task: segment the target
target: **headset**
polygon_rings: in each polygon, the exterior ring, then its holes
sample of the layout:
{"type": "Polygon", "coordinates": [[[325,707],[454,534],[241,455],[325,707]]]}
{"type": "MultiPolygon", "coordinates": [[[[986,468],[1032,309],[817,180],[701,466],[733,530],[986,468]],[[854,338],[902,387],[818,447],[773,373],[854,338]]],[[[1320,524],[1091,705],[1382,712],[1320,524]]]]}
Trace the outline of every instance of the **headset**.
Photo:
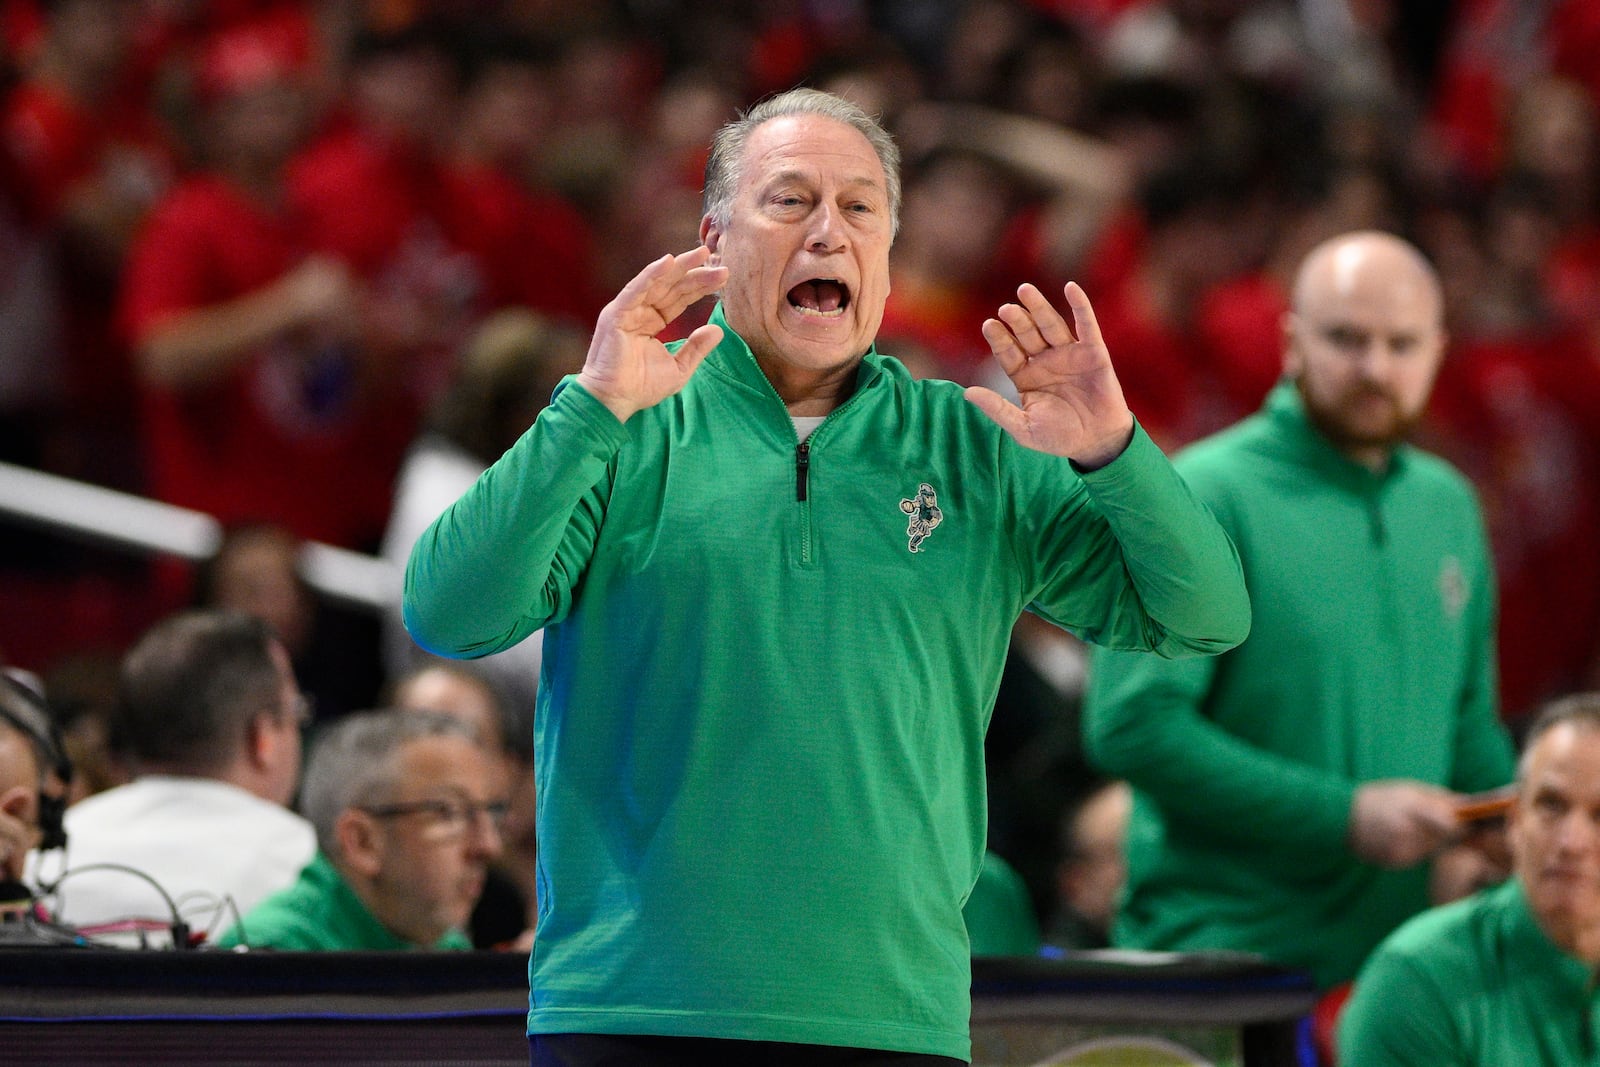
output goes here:
{"type": "Polygon", "coordinates": [[[43,695],[23,672],[10,668],[0,669],[0,684],[6,692],[0,695],[0,717],[30,740],[45,767],[55,773],[64,788],[58,793],[40,792],[38,803],[41,838],[39,851],[65,848],[67,841],[64,825],[66,789],[73,777],[73,766],[67,755],[58,723],[43,695]]]}

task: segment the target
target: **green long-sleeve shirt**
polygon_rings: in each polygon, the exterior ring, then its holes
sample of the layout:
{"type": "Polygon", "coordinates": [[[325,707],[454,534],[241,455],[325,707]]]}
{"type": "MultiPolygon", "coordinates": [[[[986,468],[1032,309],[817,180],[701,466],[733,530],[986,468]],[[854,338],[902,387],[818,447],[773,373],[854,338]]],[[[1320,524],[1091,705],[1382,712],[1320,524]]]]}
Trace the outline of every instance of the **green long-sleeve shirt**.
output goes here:
{"type": "Polygon", "coordinates": [[[448,931],[437,943],[426,946],[414,945],[390,931],[374,916],[324,853],[319,852],[291,885],[267,897],[218,940],[223,948],[245,943],[251,947],[296,951],[392,951],[425,948],[436,950],[471,950],[471,941],[461,930],[448,931]]]}
{"type": "Polygon", "coordinates": [[[898,362],[868,353],[853,394],[800,446],[786,407],[718,311],[726,335],[681,393],[621,424],[583,388],[569,383],[527,434],[417,542],[408,569],[404,615],[420,645],[451,656],[488,654],[546,627],[536,728],[541,907],[530,971],[530,1032],[642,1033],[821,1043],[967,1056],[970,971],[961,907],[979,874],[986,822],[982,743],[1014,621],[1027,606],[1091,639],[1173,655],[1220,651],[1244,637],[1250,614],[1232,545],[1142,431],[1114,463],[1080,477],[1067,461],[1020,448],[946,382],[914,382],[898,362]]]}
{"type": "Polygon", "coordinates": [[[1520,882],[1514,879],[1501,886],[1418,916],[1400,928],[1378,948],[1360,975],[1341,1016],[1337,1043],[1341,1062],[1361,1067],[1554,1067],[1600,1064],[1595,1035],[1600,1032],[1600,1003],[1592,973],[1583,962],[1562,952],[1537,925],[1520,882]]]}
{"type": "Polygon", "coordinates": [[[1348,980],[1384,934],[1428,905],[1425,867],[1389,872],[1358,861],[1346,842],[1350,807],[1358,783],[1403,777],[1469,791],[1501,786],[1512,778],[1512,747],[1497,715],[1493,653],[1493,591],[1490,559],[1474,494],[1461,476],[1436,457],[1402,446],[1382,476],[1348,460],[1309,425],[1293,384],[1275,389],[1262,412],[1186,451],[1175,464],[1238,545],[1255,611],[1251,637],[1237,648],[1216,658],[1174,661],[1121,652],[1094,653],[1085,712],[1085,738],[1092,760],[1135,786],[1127,889],[1113,936],[1119,945],[1168,950],[1227,948],[1254,952],[1310,971],[1323,987],[1348,980]]]}

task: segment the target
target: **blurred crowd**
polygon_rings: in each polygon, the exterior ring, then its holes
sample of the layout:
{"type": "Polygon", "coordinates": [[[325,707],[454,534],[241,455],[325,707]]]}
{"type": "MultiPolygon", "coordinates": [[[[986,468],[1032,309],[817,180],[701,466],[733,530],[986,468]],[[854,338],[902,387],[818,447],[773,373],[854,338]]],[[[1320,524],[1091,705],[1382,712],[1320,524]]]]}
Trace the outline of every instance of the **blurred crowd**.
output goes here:
{"type": "MultiPolygon", "coordinates": [[[[293,545],[308,538],[371,553],[418,518],[397,486],[459,486],[506,447],[577,360],[597,309],[647,261],[696,243],[704,152],[716,127],[763,95],[802,83],[837,91],[882,116],[906,154],[905,199],[880,347],[921,373],[975,383],[993,378],[979,324],[1026,279],[1051,292],[1073,278],[1089,292],[1133,411],[1169,451],[1255,410],[1278,375],[1289,274],[1308,249],[1331,234],[1372,226],[1407,235],[1436,261],[1445,284],[1451,349],[1421,441],[1462,467],[1483,497],[1500,580],[1502,708],[1514,725],[1550,696],[1600,685],[1600,31],[1600,4],[1577,0],[795,0],[785,2],[452,0],[2,0],[0,17],[0,459],[198,509],[239,533],[226,562],[199,571],[75,545],[25,528],[0,528],[0,657],[48,675],[53,695],[88,707],[108,690],[106,666],[157,618],[192,602],[244,608],[271,619],[325,716],[372,706],[400,659],[383,651],[377,621],[314,603],[292,578],[293,545]]],[[[1088,795],[1068,706],[1081,686],[1081,660],[1055,635],[1023,627],[996,714],[990,757],[1009,772],[994,796],[994,838],[1041,893],[1061,801],[1088,795]]],[[[673,328],[683,335],[711,310],[698,306],[673,328]]]]}

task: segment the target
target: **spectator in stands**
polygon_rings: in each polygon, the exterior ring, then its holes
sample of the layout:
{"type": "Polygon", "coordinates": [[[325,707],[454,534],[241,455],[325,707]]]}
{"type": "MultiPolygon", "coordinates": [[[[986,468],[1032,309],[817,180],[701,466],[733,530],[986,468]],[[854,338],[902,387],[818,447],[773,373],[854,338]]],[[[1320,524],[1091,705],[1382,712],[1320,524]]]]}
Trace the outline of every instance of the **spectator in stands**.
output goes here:
{"type": "Polygon", "coordinates": [[[301,806],[317,829],[318,853],[294,884],[264,900],[223,937],[222,944],[304,951],[431,949],[471,949],[465,926],[483,888],[489,864],[500,851],[499,822],[505,811],[503,766],[462,719],[436,712],[386,710],[349,716],[320,735],[308,765],[301,806]]]}
{"type": "Polygon", "coordinates": [[[374,705],[384,679],[379,649],[381,627],[371,612],[337,605],[320,599],[302,577],[302,542],[280,525],[253,522],[227,529],[214,555],[198,569],[195,605],[259,617],[269,624],[290,655],[298,684],[309,700],[320,723],[374,705]]]}
{"type": "Polygon", "coordinates": [[[131,780],[123,761],[112,748],[112,732],[117,713],[121,653],[111,649],[96,649],[57,659],[44,676],[42,690],[49,695],[49,703],[61,730],[64,751],[74,770],[66,794],[67,805],[131,780]]]}
{"type": "Polygon", "coordinates": [[[1009,171],[982,154],[940,148],[908,170],[901,233],[897,239],[889,293],[881,333],[886,347],[915,347],[927,350],[937,361],[936,376],[974,385],[990,366],[988,349],[981,333],[972,327],[1015,288],[994,274],[995,256],[1018,195],[1009,171]]]}
{"type": "Polygon", "coordinates": [[[279,524],[296,536],[353,548],[374,544],[387,510],[390,483],[412,424],[391,414],[393,383],[384,384],[361,363],[362,299],[351,273],[339,259],[308,253],[313,235],[291,204],[285,169],[308,131],[307,95],[297,42],[249,24],[220,34],[207,45],[197,77],[211,168],[190,177],[162,202],[132,252],[122,308],[141,379],[152,490],[160,499],[207,512],[228,525],[261,521],[279,524]]]}
{"type": "MultiPolygon", "coordinates": [[[[32,399],[59,406],[66,419],[46,422],[37,460],[62,473],[128,488],[138,482],[135,411],[127,403],[133,380],[113,324],[113,301],[132,237],[173,178],[175,155],[148,97],[134,90],[132,63],[139,27],[137,8],[120,0],[64,0],[39,5],[39,34],[16,88],[0,96],[0,186],[16,196],[18,245],[4,249],[7,283],[22,286],[16,296],[35,298],[6,316],[0,375],[0,410],[7,380],[36,391],[32,399]]],[[[31,5],[12,4],[5,9],[8,17],[31,5]]]]}
{"type": "Polygon", "coordinates": [[[426,18],[400,26],[365,26],[352,39],[346,113],[295,157],[289,173],[290,200],[310,247],[337,260],[362,287],[363,317],[358,355],[363,384],[384,388],[388,429],[404,435],[383,458],[390,465],[379,489],[385,504],[401,454],[415,432],[418,418],[449,384],[462,347],[484,314],[527,293],[526,286],[498,272],[527,266],[506,253],[503,243],[517,234],[495,210],[484,210],[475,186],[449,159],[460,113],[460,71],[454,39],[446,25],[426,18]]]}
{"type": "Polygon", "coordinates": [[[1348,982],[1372,948],[1398,924],[1428,906],[1428,862],[1456,837],[1459,793],[1497,788],[1511,779],[1513,747],[1496,714],[1492,570],[1477,499],[1460,473],[1404,441],[1425,406],[1445,348],[1438,277],[1416,248],[1391,235],[1370,231],[1341,235],[1315,247],[1300,266],[1284,331],[1286,376],[1257,415],[1183,453],[1177,465],[1235,539],[1256,609],[1252,634],[1240,647],[1213,659],[1169,661],[1123,652],[1095,653],[1085,716],[1088,753],[1104,772],[1126,778],[1135,789],[1128,844],[1128,890],[1113,933],[1119,947],[1247,950],[1308,971],[1321,989],[1348,982]]]}
{"type": "Polygon", "coordinates": [[[503,849],[491,867],[486,885],[471,918],[470,929],[475,947],[531,946],[532,930],[537,920],[537,840],[532,739],[532,704],[525,715],[515,713],[501,691],[477,665],[439,659],[414,668],[395,683],[390,705],[396,708],[439,711],[462,719],[473,725],[483,746],[503,759],[507,781],[507,811],[500,827],[503,849]]]}
{"type": "Polygon", "coordinates": [[[1143,237],[1125,275],[1096,292],[1107,342],[1133,354],[1125,374],[1125,388],[1154,439],[1174,449],[1228,423],[1236,415],[1223,393],[1217,358],[1197,330],[1197,315],[1207,290],[1241,270],[1250,257],[1250,179],[1229,161],[1223,162],[1197,154],[1163,166],[1140,183],[1138,194],[1143,237]]]}
{"type": "Polygon", "coordinates": [[[284,528],[263,524],[252,524],[226,530],[215,554],[203,566],[197,589],[198,606],[252,616],[264,620],[295,659],[311,641],[315,607],[314,594],[299,573],[299,541],[284,528]]]}
{"type": "Polygon", "coordinates": [[[505,701],[491,680],[473,664],[443,659],[436,659],[413,668],[395,682],[388,705],[399,709],[436,711],[458,718],[472,726],[477,739],[491,753],[504,753],[509,750],[510,735],[515,728],[505,701]]]}
{"type": "MultiPolygon", "coordinates": [[[[677,247],[693,242],[700,220],[700,190],[705,161],[705,147],[716,128],[737,112],[742,100],[727,88],[724,80],[706,71],[686,74],[661,87],[631,149],[629,165],[615,179],[600,215],[609,256],[603,268],[614,289],[623,286],[645,263],[649,248],[677,247]]],[[[667,339],[679,339],[705,321],[711,310],[709,301],[702,302],[668,327],[667,339]]]]}
{"type": "Polygon", "coordinates": [[[66,828],[70,844],[58,883],[57,918],[92,933],[171,928],[176,908],[198,932],[235,910],[245,912],[268,894],[289,884],[315,852],[312,825],[288,810],[300,769],[304,704],[285,649],[261,620],[225,613],[196,611],[179,614],[156,625],[129,651],[123,663],[119,728],[135,776],[132,782],[89,797],[67,810],[66,828]]]}
{"type": "Polygon", "coordinates": [[[486,297],[490,306],[514,305],[575,324],[590,323],[604,302],[597,279],[595,236],[582,215],[573,204],[540,181],[538,163],[551,127],[554,88],[551,84],[551,56],[528,39],[495,22],[480,27],[468,52],[468,74],[462,87],[455,137],[448,149],[452,178],[467,210],[480,219],[478,230],[485,236],[489,283],[498,288],[486,297]]]}
{"type": "Polygon", "coordinates": [[[1576,322],[1558,312],[1544,283],[1564,226],[1548,182],[1525,172],[1513,172],[1493,190],[1476,225],[1469,222],[1457,269],[1471,281],[1453,300],[1451,371],[1432,405],[1428,429],[1482,494],[1497,571],[1501,710],[1509,722],[1526,723],[1548,699],[1600,684],[1600,555],[1591,550],[1600,534],[1600,361],[1592,322],[1576,322]]]}
{"type": "MultiPolygon", "coordinates": [[[[394,506],[382,544],[382,555],[402,570],[417,537],[532,425],[564,376],[581,370],[585,340],[581,333],[525,309],[509,309],[491,315],[474,332],[463,353],[453,382],[431,410],[424,431],[407,454],[394,493],[394,506]]],[[[479,663],[503,691],[529,732],[540,669],[543,643],[534,639],[479,663]]],[[[384,658],[392,678],[429,659],[406,634],[397,606],[385,620],[384,658]]]]}
{"type": "Polygon", "coordinates": [[[1516,796],[1508,820],[1514,877],[1497,887],[1414,918],[1389,937],[1374,953],[1359,977],[1339,1023],[1339,1061],[1357,1067],[1486,1067],[1503,1064],[1556,1067],[1593,1061],[1594,974],[1600,965],[1600,694],[1585,692],[1550,704],[1530,728],[1518,767],[1516,796]]]}
{"type": "Polygon", "coordinates": [[[909,168],[902,231],[897,239],[891,289],[882,333],[897,344],[905,339],[926,347],[943,361],[942,376],[965,382],[991,370],[981,338],[969,325],[977,311],[1005,298],[1022,279],[1043,275],[1065,279],[1077,275],[1084,253],[1129,195],[1129,179],[1122,155],[1103,142],[1039,119],[973,106],[922,103],[905,111],[900,138],[917,165],[909,168]]]}
{"type": "Polygon", "coordinates": [[[1111,931],[1126,878],[1126,840],[1132,794],[1126,782],[1114,781],[1104,784],[1067,810],[1061,824],[1061,859],[1057,869],[1057,910],[1052,919],[1045,939],[1050,945],[1068,949],[1101,949],[1111,945],[1111,931]]]}

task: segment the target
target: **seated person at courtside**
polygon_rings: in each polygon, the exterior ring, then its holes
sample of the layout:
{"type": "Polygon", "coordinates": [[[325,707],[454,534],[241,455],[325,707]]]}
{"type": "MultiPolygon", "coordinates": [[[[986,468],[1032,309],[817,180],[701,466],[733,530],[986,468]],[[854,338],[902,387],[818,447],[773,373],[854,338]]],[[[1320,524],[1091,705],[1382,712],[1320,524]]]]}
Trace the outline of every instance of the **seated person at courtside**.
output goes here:
{"type": "Polygon", "coordinates": [[[1583,693],[1552,703],[1529,728],[1517,773],[1515,798],[1508,821],[1513,876],[1500,886],[1425,913],[1399,928],[1378,948],[1359,975],[1339,1025],[1339,1061],[1357,1067],[1552,1067],[1595,1062],[1595,972],[1600,963],[1600,693],[1583,693]]]}
{"type": "Polygon", "coordinates": [[[484,886],[488,866],[502,848],[498,825],[506,806],[503,762],[480,744],[471,725],[442,713],[378,710],[338,721],[319,741],[308,763],[301,806],[316,830],[319,851],[294,884],[266,899],[223,936],[220,944],[291,950],[334,950],[471,949],[464,927],[484,886]]]}

